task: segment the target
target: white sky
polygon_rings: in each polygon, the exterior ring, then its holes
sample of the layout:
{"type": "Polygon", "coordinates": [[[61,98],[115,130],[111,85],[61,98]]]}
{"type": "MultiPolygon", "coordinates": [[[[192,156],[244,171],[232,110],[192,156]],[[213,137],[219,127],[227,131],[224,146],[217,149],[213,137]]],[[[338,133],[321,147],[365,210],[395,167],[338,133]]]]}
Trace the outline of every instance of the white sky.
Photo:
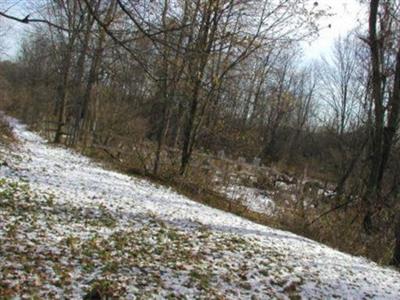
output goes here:
{"type": "MultiPolygon", "coordinates": [[[[324,17],[321,21],[322,28],[318,38],[312,42],[304,42],[303,45],[305,60],[318,59],[321,55],[325,55],[329,53],[335,39],[340,35],[344,35],[349,31],[356,27],[360,24],[359,19],[364,19],[363,16],[366,12],[366,7],[359,4],[359,0],[316,0],[319,4],[318,8],[327,9],[334,15],[330,17],[324,17]],[[327,28],[330,23],[331,28],[327,28]]],[[[0,27],[2,30],[6,29],[6,36],[0,40],[1,45],[4,50],[0,55],[1,57],[9,59],[16,55],[19,43],[22,37],[22,33],[26,25],[6,20],[0,20],[0,27]]],[[[24,16],[18,8],[14,7],[8,12],[20,17],[24,16]]]]}
{"type": "MultiPolygon", "coordinates": [[[[1,51],[0,56],[1,59],[12,59],[16,54],[25,29],[30,26],[0,17],[0,32],[1,36],[0,41],[0,47],[1,51]]],[[[11,15],[22,18],[26,16],[26,13],[24,7],[24,1],[20,0],[16,1],[0,0],[0,9],[1,9],[11,15]]]]}
{"type": "Polygon", "coordinates": [[[305,60],[316,59],[323,55],[328,54],[336,38],[343,35],[360,25],[360,20],[365,20],[364,16],[366,15],[367,10],[365,5],[361,5],[359,0],[318,0],[319,8],[327,9],[330,7],[329,12],[334,15],[330,17],[325,17],[321,22],[322,28],[318,38],[314,41],[310,43],[304,42],[303,46],[305,58],[305,60]],[[331,27],[327,28],[330,23],[331,27]]]}

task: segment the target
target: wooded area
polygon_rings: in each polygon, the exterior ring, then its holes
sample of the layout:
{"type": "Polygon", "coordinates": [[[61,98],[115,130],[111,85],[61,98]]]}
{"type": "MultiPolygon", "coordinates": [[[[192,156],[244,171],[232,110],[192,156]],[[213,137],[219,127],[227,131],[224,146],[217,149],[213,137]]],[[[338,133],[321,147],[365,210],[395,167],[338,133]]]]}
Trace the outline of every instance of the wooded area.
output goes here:
{"type": "Polygon", "coordinates": [[[330,13],[319,8],[318,2],[305,0],[244,0],[156,0],[152,1],[98,0],[43,1],[35,2],[32,13],[40,12],[40,18],[14,16],[3,10],[0,18],[33,25],[33,30],[24,38],[17,60],[0,62],[1,109],[17,116],[58,143],[89,153],[98,144],[115,159],[119,159],[114,149],[130,153],[137,159],[128,163],[143,174],[157,178],[178,178],[182,181],[199,181],[199,160],[202,155],[225,157],[278,168],[299,178],[304,174],[334,186],[334,198],[320,199],[321,205],[301,215],[301,225],[293,222],[293,230],[354,253],[366,255],[380,262],[400,265],[400,174],[398,133],[400,101],[400,0],[369,0],[366,28],[362,27],[337,40],[331,55],[315,62],[303,62],[300,41],[312,39],[318,32],[318,21],[330,13]]]}

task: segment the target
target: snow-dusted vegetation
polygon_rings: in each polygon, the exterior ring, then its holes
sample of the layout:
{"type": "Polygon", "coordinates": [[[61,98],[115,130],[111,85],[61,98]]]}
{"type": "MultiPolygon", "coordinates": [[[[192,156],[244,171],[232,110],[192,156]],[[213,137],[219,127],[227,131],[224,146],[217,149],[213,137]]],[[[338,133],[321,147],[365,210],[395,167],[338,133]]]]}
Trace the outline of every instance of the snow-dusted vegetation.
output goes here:
{"type": "Polygon", "coordinates": [[[226,194],[228,198],[234,201],[239,201],[251,210],[257,212],[259,212],[271,215],[274,211],[275,205],[273,201],[266,193],[266,192],[259,189],[238,185],[230,185],[227,187],[221,187],[222,191],[226,194]]]}
{"type": "Polygon", "coordinates": [[[8,118],[19,143],[9,147],[1,145],[0,193],[0,297],[25,297],[79,299],[83,297],[160,298],[246,299],[289,298],[400,299],[400,274],[388,268],[383,268],[365,259],[344,254],[315,242],[287,232],[272,229],[251,222],[234,215],[204,206],[178,194],[170,189],[105,169],[73,151],[51,145],[12,118],[8,118]]]}

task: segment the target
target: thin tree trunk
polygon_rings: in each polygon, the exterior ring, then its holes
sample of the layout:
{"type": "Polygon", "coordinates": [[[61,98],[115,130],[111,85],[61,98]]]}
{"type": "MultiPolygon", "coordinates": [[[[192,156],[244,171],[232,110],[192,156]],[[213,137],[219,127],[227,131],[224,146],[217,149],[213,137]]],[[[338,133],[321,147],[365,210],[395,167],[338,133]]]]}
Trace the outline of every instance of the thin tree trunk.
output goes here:
{"type": "Polygon", "coordinates": [[[200,82],[197,82],[193,90],[192,96],[191,98],[192,100],[188,118],[187,117],[186,125],[184,129],[183,144],[181,159],[180,175],[184,175],[185,172],[190,159],[190,149],[191,139],[194,122],[196,115],[198,103],[198,97],[200,86],[200,82]]]}
{"type": "Polygon", "coordinates": [[[65,111],[67,88],[69,74],[72,54],[72,47],[73,41],[70,41],[70,44],[66,50],[67,52],[64,57],[63,62],[63,67],[61,71],[62,73],[62,78],[61,82],[57,88],[58,99],[57,120],[57,125],[54,139],[54,143],[60,143],[63,130],[65,123],[64,116],[65,118],[65,111]]]}
{"type": "Polygon", "coordinates": [[[397,215],[397,220],[395,226],[395,243],[392,260],[391,264],[395,266],[400,267],[400,214],[397,215]]]}

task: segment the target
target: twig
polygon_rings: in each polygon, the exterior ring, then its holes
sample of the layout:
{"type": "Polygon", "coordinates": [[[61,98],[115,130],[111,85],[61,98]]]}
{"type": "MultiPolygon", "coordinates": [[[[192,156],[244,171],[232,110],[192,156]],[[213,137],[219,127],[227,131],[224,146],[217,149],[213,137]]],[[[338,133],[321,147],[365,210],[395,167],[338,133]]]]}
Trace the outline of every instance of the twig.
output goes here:
{"type": "Polygon", "coordinates": [[[313,224],[320,219],[325,216],[334,211],[342,208],[346,206],[354,200],[355,199],[351,198],[349,200],[344,203],[338,205],[326,211],[320,215],[311,222],[306,225],[309,226],[313,224]]]}

